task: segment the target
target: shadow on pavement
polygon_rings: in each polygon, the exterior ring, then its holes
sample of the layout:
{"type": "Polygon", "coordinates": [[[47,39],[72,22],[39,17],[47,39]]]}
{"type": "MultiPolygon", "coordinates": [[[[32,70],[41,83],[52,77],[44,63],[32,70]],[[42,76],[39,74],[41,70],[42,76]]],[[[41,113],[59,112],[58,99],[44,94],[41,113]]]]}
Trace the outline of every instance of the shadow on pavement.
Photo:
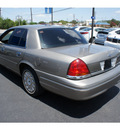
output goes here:
{"type": "MultiPolygon", "coordinates": [[[[106,104],[116,96],[119,92],[119,88],[115,86],[114,86],[104,93],[102,95],[98,96],[95,98],[85,101],[76,101],[68,99],[58,95],[52,93],[47,91],[40,97],[36,98],[38,100],[61,112],[71,117],[78,118],[82,118],[88,116],[93,113],[100,109],[100,108],[106,104]]],[[[0,73],[3,75],[18,86],[22,88],[23,90],[23,86],[21,81],[21,77],[18,76],[12,72],[1,66],[0,67],[0,73]]]]}
{"type": "Polygon", "coordinates": [[[49,92],[46,92],[42,97],[36,98],[46,104],[63,113],[70,116],[71,117],[78,118],[82,118],[88,116],[93,113],[100,109],[100,108],[106,104],[112,99],[119,93],[119,88],[115,86],[111,88],[107,91],[101,95],[92,99],[85,101],[75,101],[59,96],[49,92]]]}

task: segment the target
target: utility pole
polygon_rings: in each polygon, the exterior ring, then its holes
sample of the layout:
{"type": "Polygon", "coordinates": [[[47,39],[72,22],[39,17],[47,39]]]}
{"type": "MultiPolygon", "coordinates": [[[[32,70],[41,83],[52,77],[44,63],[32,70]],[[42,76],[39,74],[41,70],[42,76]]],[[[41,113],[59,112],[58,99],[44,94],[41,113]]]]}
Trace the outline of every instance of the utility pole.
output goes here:
{"type": "Polygon", "coordinates": [[[0,19],[1,17],[1,7],[0,9],[0,19]]]}
{"type": "Polygon", "coordinates": [[[91,17],[92,21],[92,25],[91,36],[91,45],[93,41],[93,34],[94,22],[95,17],[94,8],[92,10],[92,16],[91,17]]]}
{"type": "Polygon", "coordinates": [[[51,8],[51,22],[53,26],[53,8],[51,8]]]}
{"type": "Polygon", "coordinates": [[[30,8],[31,18],[31,24],[33,21],[33,17],[32,14],[33,16],[32,12],[32,8],[30,8]]]}
{"type": "Polygon", "coordinates": [[[20,21],[22,20],[22,16],[18,15],[16,17],[17,21],[18,19],[19,25],[20,27],[20,21]]]}

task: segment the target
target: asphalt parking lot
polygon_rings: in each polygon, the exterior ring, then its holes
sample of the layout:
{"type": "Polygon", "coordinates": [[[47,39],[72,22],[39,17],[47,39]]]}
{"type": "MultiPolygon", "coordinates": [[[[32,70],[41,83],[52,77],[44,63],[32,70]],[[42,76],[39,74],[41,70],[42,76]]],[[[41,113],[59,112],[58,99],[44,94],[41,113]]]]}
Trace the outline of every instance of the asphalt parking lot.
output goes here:
{"type": "Polygon", "coordinates": [[[30,97],[29,95],[24,92],[23,86],[21,82],[21,78],[17,75],[5,68],[1,66],[0,67],[0,122],[120,122],[120,93],[119,91],[120,87],[120,83],[119,83],[113,87],[103,94],[97,97],[87,101],[74,101],[57,95],[46,91],[41,97],[35,98],[30,97]]]}

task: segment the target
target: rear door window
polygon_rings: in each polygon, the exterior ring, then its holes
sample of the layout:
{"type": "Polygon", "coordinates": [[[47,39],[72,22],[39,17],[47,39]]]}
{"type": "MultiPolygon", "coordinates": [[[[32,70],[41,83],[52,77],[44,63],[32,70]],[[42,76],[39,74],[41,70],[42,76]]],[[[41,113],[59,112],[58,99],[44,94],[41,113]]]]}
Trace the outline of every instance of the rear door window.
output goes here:
{"type": "Polygon", "coordinates": [[[26,43],[27,31],[28,30],[25,30],[20,40],[19,44],[20,45],[18,46],[25,47],[26,43]]]}
{"type": "Polygon", "coordinates": [[[25,29],[16,29],[10,38],[8,44],[18,46],[25,47],[26,42],[27,30],[25,29]]]}

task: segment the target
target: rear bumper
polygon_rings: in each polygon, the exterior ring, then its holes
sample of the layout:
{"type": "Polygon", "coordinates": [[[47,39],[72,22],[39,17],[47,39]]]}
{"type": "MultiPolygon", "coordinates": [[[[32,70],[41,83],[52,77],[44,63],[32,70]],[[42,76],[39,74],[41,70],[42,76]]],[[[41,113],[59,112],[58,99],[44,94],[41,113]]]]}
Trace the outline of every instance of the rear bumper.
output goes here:
{"type": "Polygon", "coordinates": [[[120,79],[120,66],[117,66],[117,67],[109,71],[99,75],[89,78],[81,80],[71,80],[64,78],[63,78],[56,76],[51,75],[47,75],[44,73],[38,72],[37,70],[37,74],[39,75],[40,82],[40,83],[42,86],[44,88],[55,93],[66,97],[71,99],[78,100],[86,100],[94,97],[98,95],[99,95],[107,90],[116,84],[120,79]],[[42,73],[42,76],[40,76],[41,75],[42,73]]]}
{"type": "Polygon", "coordinates": [[[95,39],[95,43],[97,44],[104,45],[105,39],[95,39]]]}

